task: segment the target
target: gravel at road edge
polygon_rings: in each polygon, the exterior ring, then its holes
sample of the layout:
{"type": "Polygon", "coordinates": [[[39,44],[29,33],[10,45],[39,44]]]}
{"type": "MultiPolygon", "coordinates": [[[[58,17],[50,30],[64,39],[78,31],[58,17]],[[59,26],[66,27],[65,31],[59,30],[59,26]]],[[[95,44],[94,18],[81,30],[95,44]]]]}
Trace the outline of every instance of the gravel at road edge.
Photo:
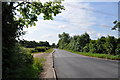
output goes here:
{"type": "Polygon", "coordinates": [[[53,67],[54,66],[53,63],[53,56],[54,50],[46,57],[46,61],[43,68],[45,70],[40,74],[41,78],[51,78],[55,80],[56,80],[56,76],[55,71],[53,67]]]}

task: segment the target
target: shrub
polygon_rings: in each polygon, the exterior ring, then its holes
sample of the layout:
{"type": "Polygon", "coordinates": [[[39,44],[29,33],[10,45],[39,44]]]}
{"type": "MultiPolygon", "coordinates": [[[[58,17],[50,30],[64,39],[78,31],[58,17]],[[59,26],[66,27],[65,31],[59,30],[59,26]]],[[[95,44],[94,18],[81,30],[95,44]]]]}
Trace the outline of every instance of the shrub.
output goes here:
{"type": "Polygon", "coordinates": [[[89,52],[89,44],[87,44],[83,49],[84,52],[89,52]]]}
{"type": "Polygon", "coordinates": [[[22,47],[21,48],[18,44],[18,46],[16,46],[15,50],[17,51],[14,53],[17,53],[13,55],[15,56],[12,57],[12,63],[11,64],[12,68],[8,69],[7,72],[7,77],[5,78],[31,78],[38,77],[38,71],[32,66],[33,64],[33,57],[31,53],[26,49],[22,47]]]}
{"type": "Polygon", "coordinates": [[[34,60],[33,67],[37,70],[41,72],[43,69],[43,65],[46,60],[43,58],[34,58],[34,60]]]}
{"type": "Polygon", "coordinates": [[[115,48],[115,53],[119,55],[120,55],[120,44],[118,44],[116,50],[115,48]]]}
{"type": "Polygon", "coordinates": [[[48,47],[36,47],[34,51],[32,52],[44,52],[49,49],[51,48],[48,47]]]}

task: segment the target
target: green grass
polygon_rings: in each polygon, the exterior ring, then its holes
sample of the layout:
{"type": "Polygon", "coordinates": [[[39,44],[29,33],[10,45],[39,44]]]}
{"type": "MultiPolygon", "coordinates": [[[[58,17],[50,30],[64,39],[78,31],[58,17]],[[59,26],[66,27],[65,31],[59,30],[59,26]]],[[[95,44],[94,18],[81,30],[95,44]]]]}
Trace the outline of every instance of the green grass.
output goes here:
{"type": "Polygon", "coordinates": [[[33,67],[40,72],[42,72],[44,63],[46,60],[45,58],[38,58],[36,57],[34,58],[33,67]]]}
{"type": "Polygon", "coordinates": [[[105,54],[93,53],[87,52],[89,53],[85,52],[78,52],[70,50],[68,50],[64,49],[64,50],[74,53],[86,56],[94,57],[107,59],[118,60],[120,60],[120,55],[113,55],[105,54]]]}
{"type": "Polygon", "coordinates": [[[32,53],[32,50],[36,49],[34,48],[23,48],[26,49],[28,52],[32,53]]]}
{"type": "Polygon", "coordinates": [[[45,50],[41,51],[43,50],[39,51],[36,51],[35,48],[23,48],[26,49],[28,52],[33,53],[51,53],[53,50],[53,48],[45,47],[37,47],[39,48],[43,49],[42,48],[45,50]]]}
{"type": "Polygon", "coordinates": [[[12,70],[8,73],[11,73],[7,76],[10,76],[8,77],[12,79],[13,78],[17,78],[15,79],[22,78],[37,78],[35,79],[39,78],[39,73],[43,71],[43,67],[44,63],[46,60],[45,58],[39,58],[41,59],[32,57],[32,55],[30,54],[33,54],[28,51],[32,48],[28,48],[20,47],[20,49],[18,53],[21,55],[16,55],[20,57],[17,59],[16,57],[15,61],[19,62],[14,68],[16,69],[12,70]]]}
{"type": "Polygon", "coordinates": [[[45,58],[39,58],[35,57],[33,61],[33,66],[32,64],[34,71],[33,75],[34,74],[35,75],[34,78],[38,78],[40,73],[43,71],[43,67],[46,60],[45,58]]]}
{"type": "Polygon", "coordinates": [[[36,53],[51,53],[53,50],[53,48],[51,48],[49,49],[44,52],[33,52],[36,53]]]}
{"type": "MultiPolygon", "coordinates": [[[[43,58],[33,57],[33,65],[32,63],[31,68],[25,69],[29,71],[25,71],[29,73],[27,73],[26,74],[30,73],[31,74],[33,74],[29,77],[34,78],[39,78],[41,76],[39,74],[43,71],[43,67],[46,60],[47,59],[43,58]]],[[[34,50],[34,48],[27,48],[28,51],[31,52],[31,50],[34,50]]],[[[28,67],[29,67],[29,66],[28,65],[28,67]]],[[[28,76],[29,76],[29,75],[28,75],[28,76]]]]}
{"type": "Polygon", "coordinates": [[[43,53],[51,53],[53,50],[53,48],[51,48],[47,50],[43,53]]]}

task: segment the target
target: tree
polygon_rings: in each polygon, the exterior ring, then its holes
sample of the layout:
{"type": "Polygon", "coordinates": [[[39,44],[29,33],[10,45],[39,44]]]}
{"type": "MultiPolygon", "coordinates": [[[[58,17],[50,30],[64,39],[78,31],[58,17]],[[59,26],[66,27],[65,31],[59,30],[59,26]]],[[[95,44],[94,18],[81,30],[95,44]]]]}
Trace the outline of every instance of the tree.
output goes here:
{"type": "Polygon", "coordinates": [[[90,52],[95,53],[97,53],[97,49],[96,40],[91,40],[89,44],[89,46],[90,52]]]}
{"type": "Polygon", "coordinates": [[[70,35],[64,32],[62,33],[64,34],[59,34],[59,39],[60,37],[59,43],[58,41],[59,48],[66,49],[74,50],[75,51],[82,52],[83,51],[83,47],[90,42],[90,39],[89,34],[85,33],[81,35],[76,35],[72,37],[68,36],[70,35]]]}
{"type": "Polygon", "coordinates": [[[106,53],[106,51],[104,47],[104,46],[106,42],[106,39],[103,35],[102,37],[96,40],[97,52],[98,53],[106,53]]]}
{"type": "Polygon", "coordinates": [[[81,35],[76,35],[71,38],[70,41],[69,45],[69,49],[76,51],[82,52],[83,51],[83,47],[88,43],[89,43],[90,39],[89,35],[86,33],[85,33],[81,35]]]}
{"type": "MultiPolygon", "coordinates": [[[[19,67],[20,65],[21,64],[17,64],[20,62],[21,58],[25,58],[24,56],[28,56],[27,59],[29,56],[26,54],[22,55],[23,52],[19,52],[19,50],[15,48],[19,47],[18,46],[17,43],[19,42],[16,40],[20,38],[18,37],[24,34],[23,27],[35,26],[35,22],[37,21],[37,16],[41,14],[45,14],[43,16],[44,20],[53,20],[53,16],[55,16],[60,13],[62,12],[60,11],[64,9],[60,2],[47,2],[43,4],[40,1],[39,3],[35,2],[16,2],[18,3],[13,2],[7,3],[9,2],[3,2],[2,5],[2,27],[3,25],[2,32],[2,44],[3,42],[2,50],[2,54],[3,62],[2,67],[3,65],[3,70],[2,77],[5,78],[13,78],[18,76],[16,75],[21,75],[21,77],[25,77],[25,75],[20,73],[19,71],[18,73],[16,72],[19,68],[23,69],[24,69],[25,65],[24,67],[19,67]],[[15,17],[18,15],[16,11],[18,11],[20,13],[19,17],[15,17]],[[13,5],[16,4],[17,4],[17,6],[13,5]]],[[[22,60],[23,63],[25,63],[25,60],[22,60]]]]}
{"type": "Polygon", "coordinates": [[[117,48],[115,49],[115,53],[116,55],[120,55],[120,44],[117,44],[117,48]]]}
{"type": "Polygon", "coordinates": [[[113,55],[115,55],[116,43],[116,38],[115,40],[114,36],[108,36],[106,39],[106,43],[104,45],[105,48],[107,53],[113,55]]]}
{"type": "Polygon", "coordinates": [[[113,30],[119,29],[120,27],[120,22],[116,20],[113,22],[115,24],[112,29],[113,30]]]}
{"type": "Polygon", "coordinates": [[[116,20],[113,22],[115,24],[112,29],[113,30],[118,30],[118,36],[117,47],[115,51],[116,54],[119,54],[120,52],[120,45],[119,40],[120,42],[119,38],[120,40],[120,22],[116,20]]]}
{"type": "Polygon", "coordinates": [[[83,47],[85,47],[85,45],[89,43],[91,39],[90,38],[89,34],[85,33],[81,35],[78,39],[80,46],[79,50],[80,49],[79,51],[83,52],[81,51],[83,51],[83,47]]]}
{"type": "Polygon", "coordinates": [[[60,49],[61,47],[62,49],[66,47],[67,47],[67,46],[70,41],[70,37],[68,33],[63,32],[62,34],[59,34],[59,37],[60,39],[58,43],[60,49]]]}
{"type": "Polygon", "coordinates": [[[38,46],[43,46],[50,47],[49,42],[45,41],[46,42],[40,41],[38,44],[38,46]]]}
{"type": "Polygon", "coordinates": [[[120,37],[120,22],[116,20],[113,22],[115,24],[112,29],[113,30],[118,30],[118,37],[120,37]]]}
{"type": "Polygon", "coordinates": [[[51,47],[53,48],[57,48],[56,47],[55,43],[52,43],[51,47]]]}
{"type": "Polygon", "coordinates": [[[90,51],[89,46],[89,44],[85,44],[87,45],[83,48],[83,52],[89,52],[90,51]]]}

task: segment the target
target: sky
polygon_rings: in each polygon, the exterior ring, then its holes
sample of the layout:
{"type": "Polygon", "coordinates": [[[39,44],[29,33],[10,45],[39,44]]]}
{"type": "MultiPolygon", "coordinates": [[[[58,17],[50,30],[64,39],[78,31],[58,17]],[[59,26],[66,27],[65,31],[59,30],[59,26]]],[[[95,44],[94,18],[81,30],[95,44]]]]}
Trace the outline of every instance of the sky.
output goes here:
{"type": "Polygon", "coordinates": [[[20,38],[27,40],[32,41],[34,40],[38,42],[39,41],[47,41],[51,44],[54,43],[58,44],[57,43],[59,39],[58,34],[63,34],[61,33],[65,32],[70,34],[70,36],[76,35],[80,35],[85,33],[86,31],[89,34],[91,39],[96,39],[102,37],[100,36],[105,36],[109,35],[111,36],[118,37],[118,32],[116,31],[111,30],[112,26],[114,26],[113,21],[118,19],[118,2],[63,2],[62,4],[64,5],[65,9],[63,12],[54,17],[54,20],[43,20],[42,15],[38,16],[38,22],[36,22],[36,26],[31,27],[27,28],[24,28],[24,31],[26,31],[26,34],[20,38]]]}

